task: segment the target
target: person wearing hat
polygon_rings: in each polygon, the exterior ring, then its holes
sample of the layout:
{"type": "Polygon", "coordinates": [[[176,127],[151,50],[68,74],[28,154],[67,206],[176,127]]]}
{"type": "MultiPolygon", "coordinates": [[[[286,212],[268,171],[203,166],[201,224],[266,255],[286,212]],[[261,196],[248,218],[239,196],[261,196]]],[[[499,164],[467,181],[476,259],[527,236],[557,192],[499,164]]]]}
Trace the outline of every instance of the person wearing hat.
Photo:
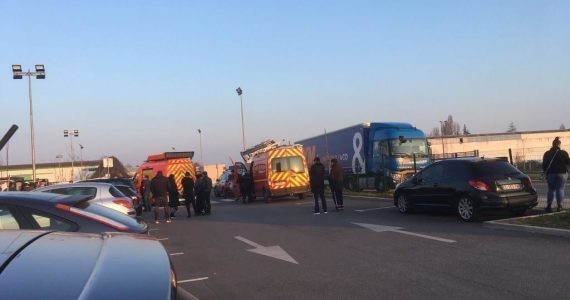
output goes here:
{"type": "Polygon", "coordinates": [[[542,168],[546,176],[548,188],[547,195],[547,206],[544,212],[553,212],[551,207],[554,196],[556,196],[557,204],[557,211],[561,211],[564,198],[564,190],[568,175],[568,166],[570,166],[570,159],[568,153],[560,148],[561,144],[560,138],[558,136],[553,140],[551,149],[545,152],[543,156],[542,168]]]}
{"type": "Polygon", "coordinates": [[[324,165],[320,161],[320,157],[314,157],[313,164],[309,170],[310,187],[314,197],[314,214],[319,216],[320,212],[319,201],[319,196],[321,199],[323,211],[327,215],[327,207],[326,200],[324,194],[324,189],[325,185],[324,182],[325,172],[324,165]]]}

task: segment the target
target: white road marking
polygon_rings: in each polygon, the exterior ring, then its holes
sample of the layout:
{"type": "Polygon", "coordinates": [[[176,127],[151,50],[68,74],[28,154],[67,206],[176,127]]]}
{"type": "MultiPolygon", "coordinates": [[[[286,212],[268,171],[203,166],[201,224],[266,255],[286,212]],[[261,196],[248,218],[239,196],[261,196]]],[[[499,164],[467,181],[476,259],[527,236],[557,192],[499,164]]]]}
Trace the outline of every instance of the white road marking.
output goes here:
{"type": "Polygon", "coordinates": [[[394,232],[423,238],[449,243],[455,243],[456,241],[454,240],[446,239],[433,236],[415,233],[407,231],[403,231],[401,227],[385,226],[386,225],[369,224],[363,223],[351,222],[352,224],[366,228],[376,232],[394,232]]]}
{"type": "Polygon", "coordinates": [[[219,199],[219,201],[226,202],[233,202],[237,200],[233,199],[219,199]]]}
{"type": "Polygon", "coordinates": [[[253,249],[248,249],[247,251],[266,256],[286,261],[291,263],[298,264],[298,262],[279,246],[269,246],[265,247],[247,239],[240,236],[235,236],[236,239],[241,241],[255,248],[253,249]]]}
{"type": "Polygon", "coordinates": [[[168,240],[168,238],[158,238],[157,241],[161,241],[168,240]]]}
{"type": "Polygon", "coordinates": [[[178,252],[180,253],[174,253],[168,254],[171,256],[184,255],[184,253],[182,252],[178,252]]]}
{"type": "Polygon", "coordinates": [[[299,202],[294,204],[299,205],[308,205],[310,204],[311,205],[315,203],[313,202],[299,202]]]}
{"type": "Polygon", "coordinates": [[[395,207],[389,206],[391,207],[385,207],[373,208],[367,209],[353,210],[356,212],[364,212],[378,210],[386,209],[397,208],[395,207]]]}
{"type": "Polygon", "coordinates": [[[182,283],[193,282],[207,280],[210,278],[208,277],[200,277],[202,278],[197,278],[193,279],[183,280],[177,281],[178,284],[182,283]]]}

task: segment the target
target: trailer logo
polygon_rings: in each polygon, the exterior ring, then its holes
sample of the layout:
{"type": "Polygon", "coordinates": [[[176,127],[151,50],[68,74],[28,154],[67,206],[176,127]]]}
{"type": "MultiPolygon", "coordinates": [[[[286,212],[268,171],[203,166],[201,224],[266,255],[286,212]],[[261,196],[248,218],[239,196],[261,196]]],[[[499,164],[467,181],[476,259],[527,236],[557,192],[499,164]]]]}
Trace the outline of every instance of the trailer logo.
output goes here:
{"type": "Polygon", "coordinates": [[[362,172],[364,164],[364,161],[361,155],[361,151],[363,146],[363,138],[360,132],[356,132],[353,137],[353,143],[354,155],[352,159],[352,172],[355,174],[363,173],[362,172]]]}

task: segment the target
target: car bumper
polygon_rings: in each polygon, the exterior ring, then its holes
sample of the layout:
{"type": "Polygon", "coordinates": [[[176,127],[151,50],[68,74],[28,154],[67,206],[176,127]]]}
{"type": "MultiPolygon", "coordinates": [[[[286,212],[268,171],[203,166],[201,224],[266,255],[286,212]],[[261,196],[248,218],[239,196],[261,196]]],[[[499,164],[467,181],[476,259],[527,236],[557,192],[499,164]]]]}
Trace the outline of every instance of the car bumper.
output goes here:
{"type": "Polygon", "coordinates": [[[524,208],[532,208],[538,204],[538,198],[537,194],[531,193],[515,193],[506,195],[494,194],[484,194],[478,195],[479,200],[479,209],[509,209],[514,210],[524,208]]]}

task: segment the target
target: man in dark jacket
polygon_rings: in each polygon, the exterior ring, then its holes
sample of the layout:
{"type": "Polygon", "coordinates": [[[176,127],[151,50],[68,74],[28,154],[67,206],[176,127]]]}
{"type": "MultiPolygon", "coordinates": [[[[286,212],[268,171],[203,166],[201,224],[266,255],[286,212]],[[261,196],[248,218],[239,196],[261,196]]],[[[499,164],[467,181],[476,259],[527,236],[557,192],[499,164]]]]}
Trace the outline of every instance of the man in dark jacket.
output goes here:
{"type": "Polygon", "coordinates": [[[568,175],[567,171],[570,164],[570,159],[568,153],[560,148],[561,144],[559,137],[556,137],[552,143],[552,148],[544,153],[543,158],[542,167],[547,177],[548,190],[547,193],[547,207],[544,212],[552,212],[551,206],[555,193],[557,202],[557,211],[561,211],[562,207],[562,202],[564,199],[564,190],[568,175]]]}
{"type": "Polygon", "coordinates": [[[333,191],[335,196],[336,201],[337,209],[344,210],[343,197],[343,168],[339,165],[338,160],[335,158],[331,160],[332,165],[329,176],[329,180],[330,180],[333,187],[333,191]]]}
{"type": "Polygon", "coordinates": [[[159,222],[159,210],[161,206],[164,208],[165,218],[166,222],[169,223],[171,222],[167,197],[169,189],[169,183],[168,179],[164,176],[162,171],[158,171],[155,177],[151,181],[151,190],[153,197],[155,206],[154,215],[155,223],[158,224],[159,222]]]}
{"type": "Polygon", "coordinates": [[[204,206],[204,214],[206,215],[210,215],[211,213],[211,207],[210,196],[212,188],[212,182],[211,178],[208,177],[208,174],[205,170],[203,173],[203,196],[204,202],[203,200],[204,206]]]}
{"type": "Polygon", "coordinates": [[[185,175],[181,181],[182,186],[183,190],[183,195],[185,199],[185,204],[187,211],[187,217],[191,217],[190,205],[194,210],[194,214],[196,215],[197,213],[195,200],[194,195],[195,184],[189,172],[186,172],[185,175]]]}
{"type": "Polygon", "coordinates": [[[312,165],[309,171],[310,182],[311,192],[313,193],[315,205],[314,206],[314,214],[316,215],[320,214],[320,211],[318,198],[320,197],[322,202],[323,210],[324,213],[327,214],[327,207],[325,198],[324,194],[324,190],[325,184],[324,185],[325,172],[324,165],[320,161],[320,157],[315,157],[312,165]]]}

